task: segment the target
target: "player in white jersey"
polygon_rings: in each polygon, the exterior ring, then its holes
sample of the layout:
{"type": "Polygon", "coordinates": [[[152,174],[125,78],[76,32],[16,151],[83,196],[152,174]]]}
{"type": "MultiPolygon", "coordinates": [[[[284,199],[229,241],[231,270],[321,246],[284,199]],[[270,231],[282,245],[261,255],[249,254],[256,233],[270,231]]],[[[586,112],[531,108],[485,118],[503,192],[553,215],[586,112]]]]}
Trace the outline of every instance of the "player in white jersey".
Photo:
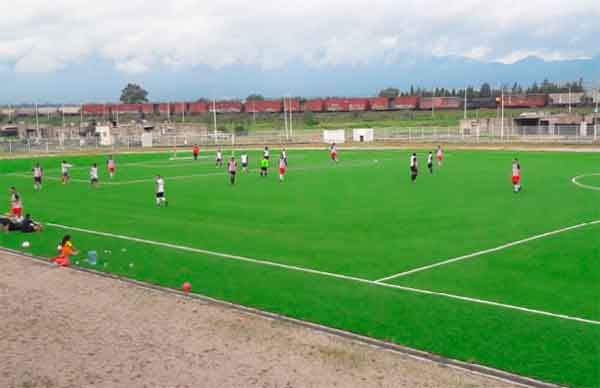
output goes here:
{"type": "Polygon", "coordinates": [[[512,163],[512,181],[514,192],[517,193],[521,191],[521,169],[520,164],[517,158],[515,158],[512,163]]]}
{"type": "Polygon", "coordinates": [[[287,152],[285,148],[286,147],[284,147],[281,153],[282,156],[285,162],[286,168],[288,165],[288,161],[287,152]]]}
{"type": "Polygon", "coordinates": [[[62,183],[63,185],[68,183],[70,179],[70,173],[69,175],[70,168],[74,167],[73,166],[65,161],[64,159],[61,163],[61,177],[62,183]]]}
{"type": "Polygon", "coordinates": [[[337,150],[337,146],[335,142],[331,144],[330,149],[330,155],[332,160],[337,163],[339,161],[337,155],[338,155],[337,150]]]}
{"type": "Polygon", "coordinates": [[[431,152],[429,152],[427,161],[427,165],[431,175],[432,173],[433,175],[433,153],[431,152]]]}
{"type": "Polygon", "coordinates": [[[237,171],[237,163],[234,157],[231,157],[229,161],[228,160],[228,165],[227,167],[230,178],[230,184],[233,185],[235,184],[235,180],[237,171]]]}
{"type": "Polygon", "coordinates": [[[246,152],[243,152],[240,157],[241,164],[243,169],[243,172],[247,173],[248,171],[248,156],[246,152]]]}
{"type": "Polygon", "coordinates": [[[90,169],[90,183],[92,187],[97,187],[99,179],[98,178],[98,168],[96,163],[93,163],[90,169]]]}
{"type": "Polygon", "coordinates": [[[108,157],[107,164],[107,169],[109,173],[110,179],[113,179],[116,169],[116,163],[112,155],[108,157]]]}
{"type": "Polygon", "coordinates": [[[410,159],[410,164],[411,180],[413,183],[416,182],[416,179],[418,175],[418,162],[417,158],[416,153],[413,153],[410,159]]]}
{"type": "Polygon", "coordinates": [[[34,190],[37,191],[41,190],[42,186],[43,172],[43,168],[37,163],[32,170],[33,174],[34,182],[34,190]]]}
{"type": "Polygon", "coordinates": [[[168,203],[165,196],[165,182],[163,178],[159,175],[157,175],[156,178],[155,182],[156,190],[156,206],[159,207],[163,204],[168,207],[168,203]]]}
{"type": "Polygon", "coordinates": [[[443,151],[441,147],[442,146],[438,146],[436,156],[437,156],[438,166],[442,166],[443,158],[443,151]]]}
{"type": "Polygon", "coordinates": [[[283,182],[284,180],[285,172],[286,174],[287,163],[285,159],[283,152],[280,156],[279,161],[279,178],[280,182],[283,182]]]}
{"type": "Polygon", "coordinates": [[[216,167],[222,167],[223,165],[223,156],[221,148],[218,148],[216,154],[216,167]]]}
{"type": "Polygon", "coordinates": [[[265,146],[263,151],[263,155],[264,159],[267,159],[268,161],[270,153],[269,148],[268,146],[265,146]]]}

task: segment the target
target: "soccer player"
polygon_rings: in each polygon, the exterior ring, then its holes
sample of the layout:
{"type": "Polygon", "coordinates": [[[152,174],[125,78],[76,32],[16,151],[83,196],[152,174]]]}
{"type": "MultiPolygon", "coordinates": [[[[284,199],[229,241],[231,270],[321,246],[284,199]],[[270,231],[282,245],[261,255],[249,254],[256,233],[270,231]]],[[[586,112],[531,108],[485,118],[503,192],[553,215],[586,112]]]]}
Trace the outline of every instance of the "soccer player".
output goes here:
{"type": "Polygon", "coordinates": [[[198,160],[198,156],[199,156],[200,149],[198,145],[199,144],[194,144],[193,149],[192,147],[193,158],[196,162],[198,160]]]}
{"type": "Polygon", "coordinates": [[[237,163],[235,159],[235,157],[231,157],[228,163],[228,170],[230,178],[230,184],[233,185],[235,184],[235,181],[237,169],[237,163]]]}
{"type": "Polygon", "coordinates": [[[107,164],[107,169],[109,173],[110,179],[113,179],[116,169],[116,163],[112,155],[108,157],[107,164]]]}
{"type": "Polygon", "coordinates": [[[428,155],[427,164],[428,168],[430,172],[430,174],[433,174],[433,153],[430,151],[428,155]]]}
{"type": "Polygon", "coordinates": [[[159,175],[158,176],[157,174],[155,183],[156,187],[156,206],[159,207],[163,204],[168,207],[168,203],[165,196],[165,182],[163,178],[159,175]]]}
{"type": "Polygon", "coordinates": [[[22,208],[23,208],[21,199],[20,194],[16,193],[12,195],[11,205],[11,209],[10,214],[18,219],[22,218],[22,208]]]}
{"type": "Polygon", "coordinates": [[[281,153],[282,156],[285,162],[286,168],[288,165],[288,163],[287,152],[285,148],[286,147],[284,147],[281,153]]]}
{"type": "Polygon", "coordinates": [[[73,167],[73,166],[65,161],[64,159],[61,163],[61,177],[62,183],[63,185],[68,183],[70,179],[69,169],[73,167]]]}
{"type": "Polygon", "coordinates": [[[514,190],[514,193],[517,193],[521,191],[521,169],[520,164],[517,158],[515,158],[512,163],[512,182],[514,190]]]}
{"type": "Polygon", "coordinates": [[[263,159],[260,162],[260,176],[266,177],[268,174],[269,160],[265,157],[263,155],[263,159]]]}
{"type": "Polygon", "coordinates": [[[246,174],[248,171],[248,156],[246,152],[244,151],[241,155],[240,157],[243,170],[246,174]]]}
{"type": "Polygon", "coordinates": [[[37,163],[32,170],[33,174],[34,182],[34,190],[37,191],[41,190],[42,186],[43,172],[43,168],[37,163]]]}
{"type": "Polygon", "coordinates": [[[416,179],[418,175],[418,163],[416,153],[413,153],[410,159],[410,164],[411,180],[414,184],[416,181],[416,179]]]}
{"type": "Polygon", "coordinates": [[[217,150],[216,155],[216,167],[222,167],[223,165],[223,156],[220,146],[217,150]]]}
{"type": "Polygon", "coordinates": [[[10,201],[11,203],[15,201],[16,197],[20,195],[19,194],[15,186],[11,186],[9,190],[10,196],[10,201]]]}
{"type": "Polygon", "coordinates": [[[267,160],[269,160],[270,154],[269,147],[267,146],[265,146],[263,152],[263,158],[267,160]]]}
{"type": "Polygon", "coordinates": [[[286,170],[287,164],[286,159],[284,156],[283,151],[279,159],[279,178],[280,182],[283,182],[284,181],[284,177],[286,170]]]}
{"type": "Polygon", "coordinates": [[[333,142],[330,147],[330,152],[331,160],[335,162],[336,163],[339,161],[337,155],[337,147],[335,142],[333,142]]]}
{"type": "Polygon", "coordinates": [[[96,163],[93,163],[90,169],[90,183],[92,187],[97,187],[98,183],[98,168],[96,163]]]}
{"type": "Polygon", "coordinates": [[[442,166],[443,158],[443,151],[440,145],[439,147],[438,145],[437,150],[437,156],[438,166],[442,166]]]}

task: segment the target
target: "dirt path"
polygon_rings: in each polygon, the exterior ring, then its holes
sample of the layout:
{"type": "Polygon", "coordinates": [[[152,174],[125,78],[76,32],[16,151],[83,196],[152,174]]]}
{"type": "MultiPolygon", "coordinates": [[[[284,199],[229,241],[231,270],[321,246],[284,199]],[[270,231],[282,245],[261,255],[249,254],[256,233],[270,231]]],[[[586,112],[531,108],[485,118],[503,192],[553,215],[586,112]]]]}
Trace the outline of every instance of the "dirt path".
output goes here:
{"type": "Polygon", "coordinates": [[[223,306],[149,289],[83,272],[54,268],[39,262],[7,253],[0,253],[0,387],[332,387],[509,387],[506,383],[373,347],[289,323],[268,319],[223,306]]]}

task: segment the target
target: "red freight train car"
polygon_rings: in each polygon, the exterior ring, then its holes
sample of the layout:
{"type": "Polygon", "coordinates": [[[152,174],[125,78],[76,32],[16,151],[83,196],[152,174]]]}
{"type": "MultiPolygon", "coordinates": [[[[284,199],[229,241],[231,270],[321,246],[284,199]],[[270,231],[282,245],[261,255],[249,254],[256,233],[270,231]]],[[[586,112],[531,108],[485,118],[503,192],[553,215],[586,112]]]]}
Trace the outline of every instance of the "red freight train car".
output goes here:
{"type": "Polygon", "coordinates": [[[158,104],[158,110],[159,114],[164,115],[166,115],[172,113],[172,111],[171,107],[169,103],[162,103],[158,104]]]}
{"type": "Polygon", "coordinates": [[[141,112],[145,114],[152,114],[154,113],[155,105],[152,103],[145,103],[141,104],[141,112]]]}
{"type": "Polygon", "coordinates": [[[503,95],[504,100],[503,100],[505,108],[542,108],[547,105],[548,99],[546,94],[534,94],[530,95],[503,95]]]}
{"type": "Polygon", "coordinates": [[[301,110],[301,105],[300,100],[296,99],[286,99],[285,101],[286,111],[290,111],[290,110],[295,113],[296,112],[300,112],[301,110]]]}
{"type": "Polygon", "coordinates": [[[141,108],[141,104],[112,104],[110,108],[113,113],[139,113],[141,108]]]}
{"type": "Polygon", "coordinates": [[[189,108],[189,113],[192,114],[201,114],[206,113],[210,110],[209,109],[208,103],[204,102],[194,102],[188,104],[189,108]]]}
{"type": "Polygon", "coordinates": [[[82,107],[83,113],[86,115],[102,115],[109,112],[105,104],[83,104],[82,107]]]}
{"type": "Polygon", "coordinates": [[[392,109],[403,110],[414,110],[418,108],[420,100],[419,96],[398,96],[393,100],[391,105],[392,109]]]}
{"type": "Polygon", "coordinates": [[[369,98],[369,102],[370,110],[377,111],[381,111],[390,109],[389,108],[389,99],[386,97],[375,97],[373,98],[369,98]]]}
{"type": "Polygon", "coordinates": [[[324,101],[321,99],[313,99],[309,100],[306,100],[303,105],[302,109],[305,111],[318,112],[322,112],[324,108],[324,101]]]}
{"type": "Polygon", "coordinates": [[[346,99],[334,98],[330,98],[325,100],[324,105],[325,110],[331,112],[337,112],[360,111],[364,111],[368,110],[369,99],[363,98],[350,98],[346,99]]]}
{"type": "Polygon", "coordinates": [[[423,110],[440,109],[457,109],[462,108],[463,100],[458,97],[424,97],[420,99],[419,109],[423,110]]]}
{"type": "Polygon", "coordinates": [[[283,111],[283,104],[282,100],[261,100],[263,101],[255,100],[250,101],[246,101],[244,104],[244,111],[247,113],[278,113],[283,111]]]}
{"type": "MultiPolygon", "coordinates": [[[[217,101],[214,105],[214,107],[217,113],[238,113],[242,111],[242,103],[237,101],[217,101]]],[[[209,104],[209,112],[213,112],[213,104],[209,104]]]]}
{"type": "Polygon", "coordinates": [[[187,103],[181,102],[176,102],[171,104],[171,112],[177,114],[181,114],[187,112],[186,106],[187,108],[187,103]]]}

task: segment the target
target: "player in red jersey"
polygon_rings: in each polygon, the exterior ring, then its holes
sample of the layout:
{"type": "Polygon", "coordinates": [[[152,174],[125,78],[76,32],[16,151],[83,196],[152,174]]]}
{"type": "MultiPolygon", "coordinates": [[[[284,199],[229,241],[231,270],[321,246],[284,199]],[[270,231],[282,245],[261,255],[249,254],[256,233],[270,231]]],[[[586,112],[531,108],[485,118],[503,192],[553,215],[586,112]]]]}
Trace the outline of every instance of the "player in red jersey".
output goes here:
{"type": "Polygon", "coordinates": [[[193,157],[194,160],[198,160],[198,156],[199,156],[200,149],[198,145],[199,144],[194,144],[194,145],[192,149],[193,157]]]}
{"type": "Polygon", "coordinates": [[[110,155],[107,161],[107,169],[109,173],[110,179],[113,179],[116,171],[116,163],[112,155],[110,155]]]}
{"type": "Polygon", "coordinates": [[[521,185],[521,169],[520,164],[517,158],[515,158],[512,163],[512,181],[514,192],[516,193],[520,192],[522,188],[521,185]]]}

